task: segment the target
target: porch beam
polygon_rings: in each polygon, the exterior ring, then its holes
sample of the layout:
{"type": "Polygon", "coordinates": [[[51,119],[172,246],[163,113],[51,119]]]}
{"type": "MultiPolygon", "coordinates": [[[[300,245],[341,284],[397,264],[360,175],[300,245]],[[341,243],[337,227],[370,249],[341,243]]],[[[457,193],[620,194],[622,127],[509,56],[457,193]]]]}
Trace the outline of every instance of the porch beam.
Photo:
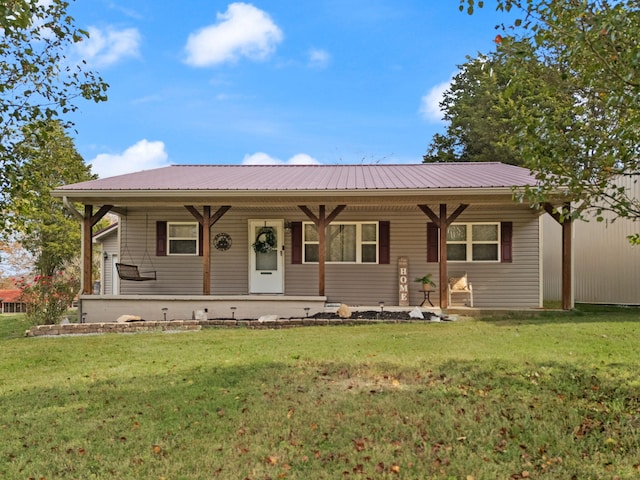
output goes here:
{"type": "Polygon", "coordinates": [[[470,204],[460,204],[449,217],[447,214],[447,204],[439,204],[439,216],[427,205],[417,205],[431,220],[439,228],[439,282],[440,308],[444,309],[448,307],[447,283],[448,282],[447,263],[447,229],[470,204]]]}
{"type": "Polygon", "coordinates": [[[113,207],[113,205],[103,205],[98,211],[95,215],[92,215],[91,220],[91,225],[92,227],[96,225],[113,207]]]}
{"type": "Polygon", "coordinates": [[[446,220],[446,227],[450,226],[469,205],[467,204],[460,204],[452,214],[446,220]]]}
{"type": "Polygon", "coordinates": [[[326,215],[326,205],[319,205],[319,212],[317,216],[306,206],[300,205],[299,207],[316,226],[318,233],[318,291],[319,296],[325,296],[326,271],[325,267],[326,261],[326,228],[346,207],[346,205],[339,205],[335,207],[329,215],[326,215]]]}
{"type": "Polygon", "coordinates": [[[428,205],[418,205],[418,206],[431,220],[439,229],[440,226],[440,219],[437,214],[434,213],[428,205]]]}
{"type": "Polygon", "coordinates": [[[548,203],[543,204],[543,209],[562,226],[562,231],[562,306],[563,310],[570,310],[574,308],[575,302],[573,288],[573,276],[572,259],[573,255],[572,240],[572,230],[573,220],[570,218],[571,206],[567,201],[562,207],[562,216],[559,211],[552,204],[548,203]]]}
{"type": "Polygon", "coordinates": [[[185,207],[199,223],[202,227],[203,233],[202,241],[203,281],[203,295],[211,295],[211,251],[210,246],[211,228],[232,206],[223,206],[219,207],[215,214],[211,215],[211,206],[203,206],[203,213],[201,214],[196,207],[187,204],[185,207]]]}

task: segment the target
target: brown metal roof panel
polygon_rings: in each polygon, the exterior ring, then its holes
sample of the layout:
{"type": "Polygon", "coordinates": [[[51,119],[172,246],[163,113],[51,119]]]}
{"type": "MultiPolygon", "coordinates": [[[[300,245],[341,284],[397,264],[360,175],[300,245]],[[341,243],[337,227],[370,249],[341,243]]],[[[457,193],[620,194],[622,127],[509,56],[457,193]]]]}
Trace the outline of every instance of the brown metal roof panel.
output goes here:
{"type": "Polygon", "coordinates": [[[233,165],[179,165],[144,171],[65,186],[58,190],[99,190],[118,191],[141,190],[246,190],[252,191],[325,190],[434,189],[443,188],[483,188],[531,185],[535,183],[533,176],[524,168],[497,163],[443,163],[438,164],[390,165],[266,165],[255,166],[233,165]]]}

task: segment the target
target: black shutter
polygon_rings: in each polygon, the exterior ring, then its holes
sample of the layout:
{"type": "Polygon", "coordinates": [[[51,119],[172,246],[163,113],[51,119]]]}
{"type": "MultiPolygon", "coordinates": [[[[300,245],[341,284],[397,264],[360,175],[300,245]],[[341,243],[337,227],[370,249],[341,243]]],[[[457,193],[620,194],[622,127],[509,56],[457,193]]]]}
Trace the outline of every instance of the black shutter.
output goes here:
{"type": "Polygon", "coordinates": [[[378,243],[379,250],[378,254],[379,258],[379,264],[390,264],[390,221],[380,221],[379,224],[379,245],[378,243]]]}
{"type": "Polygon", "coordinates": [[[292,264],[302,264],[302,222],[291,222],[292,249],[292,264]]]}
{"type": "Polygon", "coordinates": [[[512,263],[513,259],[512,252],[512,245],[513,227],[512,222],[501,222],[501,263],[512,263]]]}
{"type": "Polygon", "coordinates": [[[167,256],[167,221],[156,221],[156,256],[167,256]]]}
{"type": "Polygon", "coordinates": [[[439,258],[439,230],[436,224],[430,221],[427,225],[427,262],[432,263],[437,263],[439,258]]]}

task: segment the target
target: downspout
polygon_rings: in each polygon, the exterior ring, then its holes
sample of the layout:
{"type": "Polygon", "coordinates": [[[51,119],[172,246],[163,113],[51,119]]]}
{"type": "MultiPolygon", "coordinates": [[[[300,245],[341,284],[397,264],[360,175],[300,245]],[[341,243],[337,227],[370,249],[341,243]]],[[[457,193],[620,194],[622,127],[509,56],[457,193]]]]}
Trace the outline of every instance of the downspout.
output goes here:
{"type": "Polygon", "coordinates": [[[84,216],[72,205],[67,196],[63,196],[62,199],[64,205],[70,213],[71,213],[77,218],[80,220],[84,220],[84,216]]]}

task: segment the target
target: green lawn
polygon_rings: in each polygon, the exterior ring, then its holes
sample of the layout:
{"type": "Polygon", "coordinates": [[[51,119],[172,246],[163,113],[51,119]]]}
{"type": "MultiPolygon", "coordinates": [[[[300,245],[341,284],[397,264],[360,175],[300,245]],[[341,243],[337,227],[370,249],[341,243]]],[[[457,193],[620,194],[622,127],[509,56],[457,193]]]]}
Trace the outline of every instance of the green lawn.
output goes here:
{"type": "Polygon", "coordinates": [[[640,308],[580,307],[584,311],[451,322],[338,327],[308,327],[283,330],[211,329],[190,333],[157,333],[47,338],[21,338],[27,326],[17,315],[0,317],[0,478],[15,479],[334,479],[498,479],[628,479],[640,477],[640,308]]]}

